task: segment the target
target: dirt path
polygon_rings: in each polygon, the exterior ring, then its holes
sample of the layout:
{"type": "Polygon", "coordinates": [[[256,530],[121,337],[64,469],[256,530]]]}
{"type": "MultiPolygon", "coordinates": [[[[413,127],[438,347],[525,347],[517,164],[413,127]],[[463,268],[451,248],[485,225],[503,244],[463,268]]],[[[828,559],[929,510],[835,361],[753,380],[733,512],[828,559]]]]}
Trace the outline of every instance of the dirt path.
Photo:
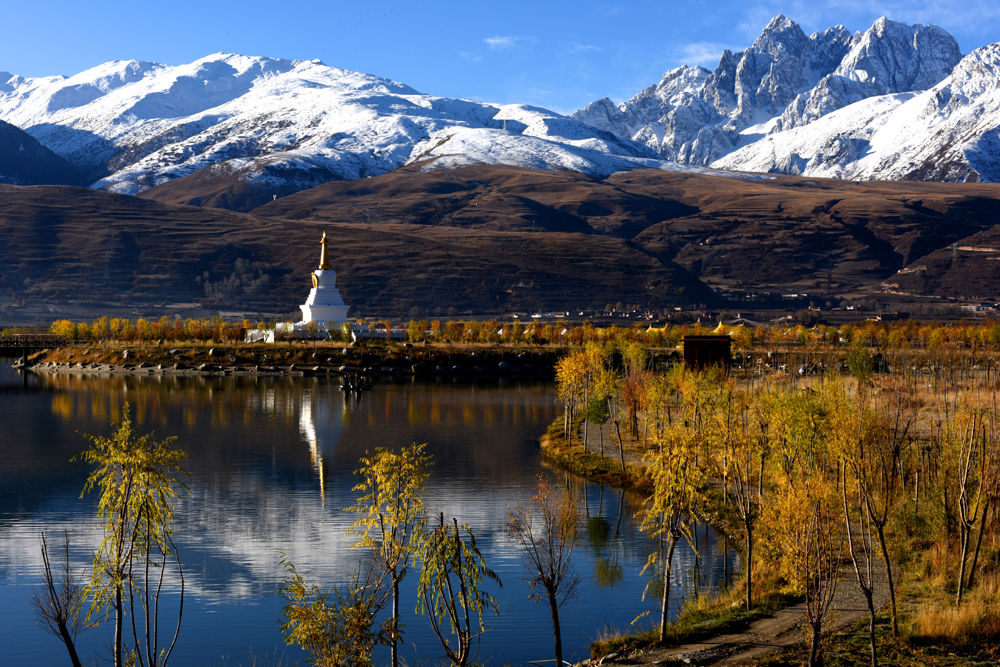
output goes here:
{"type": "MultiPolygon", "coordinates": [[[[584,664],[599,665],[684,665],[751,664],[757,660],[803,644],[806,640],[804,629],[804,602],[781,610],[770,617],[758,620],[743,632],[720,635],[677,647],[646,650],[634,655],[613,655],[584,664]]],[[[824,632],[842,628],[868,616],[865,599],[858,589],[853,566],[848,563],[843,568],[833,604],[833,611],[824,632]]],[[[878,583],[875,602],[877,607],[883,606],[889,600],[884,575],[878,583]]]]}
{"type": "MultiPolygon", "coordinates": [[[[579,663],[581,667],[587,665],[686,665],[751,664],[758,660],[804,644],[806,640],[804,602],[779,610],[774,615],[753,622],[745,631],[719,635],[688,644],[664,649],[647,649],[631,654],[612,654],[601,659],[579,663]]],[[[858,586],[853,564],[848,560],[843,566],[829,617],[825,624],[824,633],[842,628],[868,617],[866,601],[858,586]]],[[[876,610],[888,604],[888,586],[881,560],[877,560],[875,602],[876,610]]],[[[604,456],[617,460],[619,450],[611,423],[605,425],[603,431],[604,456]]],[[[588,451],[600,453],[600,427],[590,426],[587,436],[588,451]]],[[[626,463],[642,465],[641,459],[631,451],[626,441],[626,463]]],[[[582,427],[580,435],[583,443],[582,427]]]]}

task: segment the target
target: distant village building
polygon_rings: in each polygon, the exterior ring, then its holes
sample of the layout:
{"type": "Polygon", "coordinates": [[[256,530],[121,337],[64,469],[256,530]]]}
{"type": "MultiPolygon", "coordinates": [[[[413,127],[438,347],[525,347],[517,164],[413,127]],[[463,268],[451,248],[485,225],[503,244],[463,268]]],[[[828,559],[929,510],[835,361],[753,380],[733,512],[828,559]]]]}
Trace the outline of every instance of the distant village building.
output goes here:
{"type": "Polygon", "coordinates": [[[407,327],[400,326],[387,328],[384,324],[369,325],[364,323],[356,323],[350,325],[350,336],[353,343],[359,340],[380,340],[403,341],[408,340],[409,334],[407,327]]]}

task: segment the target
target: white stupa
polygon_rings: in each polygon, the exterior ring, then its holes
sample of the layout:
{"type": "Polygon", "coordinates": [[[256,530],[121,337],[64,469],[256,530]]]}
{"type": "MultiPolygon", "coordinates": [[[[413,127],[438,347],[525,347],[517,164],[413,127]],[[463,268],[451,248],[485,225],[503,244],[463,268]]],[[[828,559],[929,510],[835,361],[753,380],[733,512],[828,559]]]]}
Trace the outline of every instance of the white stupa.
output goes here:
{"type": "Polygon", "coordinates": [[[321,257],[319,267],[311,274],[312,280],[312,288],[305,303],[300,306],[303,316],[302,324],[307,324],[311,322],[324,323],[329,327],[335,326],[347,320],[348,307],[344,302],[336,286],[336,274],[328,264],[327,255],[327,237],[324,231],[321,241],[321,257]]]}

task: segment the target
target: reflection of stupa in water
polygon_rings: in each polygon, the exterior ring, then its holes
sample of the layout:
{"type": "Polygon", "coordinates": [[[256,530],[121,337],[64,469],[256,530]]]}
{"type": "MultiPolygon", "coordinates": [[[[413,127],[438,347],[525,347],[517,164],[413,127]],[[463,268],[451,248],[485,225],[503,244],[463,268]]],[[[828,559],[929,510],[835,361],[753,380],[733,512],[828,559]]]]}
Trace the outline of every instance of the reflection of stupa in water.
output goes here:
{"type": "Polygon", "coordinates": [[[325,494],[325,480],[324,459],[328,460],[332,459],[342,432],[341,412],[344,408],[344,395],[340,391],[318,394],[314,392],[303,394],[299,419],[300,435],[309,447],[311,462],[319,477],[321,496],[325,494]]]}
{"type": "Polygon", "coordinates": [[[307,324],[311,322],[324,323],[328,326],[334,326],[347,320],[348,307],[344,302],[336,285],[336,274],[329,265],[327,255],[327,237],[324,231],[321,241],[321,255],[319,267],[311,274],[312,280],[312,288],[304,304],[300,305],[303,316],[302,324],[307,324]]]}

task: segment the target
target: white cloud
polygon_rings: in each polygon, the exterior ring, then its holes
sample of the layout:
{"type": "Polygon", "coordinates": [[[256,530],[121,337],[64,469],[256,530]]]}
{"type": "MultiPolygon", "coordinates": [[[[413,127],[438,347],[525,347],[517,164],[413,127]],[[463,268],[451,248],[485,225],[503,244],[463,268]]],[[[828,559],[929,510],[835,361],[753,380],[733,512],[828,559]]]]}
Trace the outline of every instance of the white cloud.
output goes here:
{"type": "Polygon", "coordinates": [[[685,44],[680,47],[676,58],[674,58],[682,64],[693,65],[701,65],[711,69],[717,66],[722,53],[727,48],[733,49],[730,46],[719,42],[711,42],[703,41],[685,44]]]}
{"type": "Polygon", "coordinates": [[[567,46],[567,52],[575,54],[576,53],[597,52],[604,51],[603,47],[595,45],[575,42],[570,42],[567,46]]]}
{"type": "Polygon", "coordinates": [[[521,38],[514,36],[493,36],[483,39],[484,43],[488,45],[490,49],[497,50],[507,50],[515,48],[519,43],[523,41],[521,38]]]}

